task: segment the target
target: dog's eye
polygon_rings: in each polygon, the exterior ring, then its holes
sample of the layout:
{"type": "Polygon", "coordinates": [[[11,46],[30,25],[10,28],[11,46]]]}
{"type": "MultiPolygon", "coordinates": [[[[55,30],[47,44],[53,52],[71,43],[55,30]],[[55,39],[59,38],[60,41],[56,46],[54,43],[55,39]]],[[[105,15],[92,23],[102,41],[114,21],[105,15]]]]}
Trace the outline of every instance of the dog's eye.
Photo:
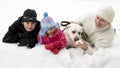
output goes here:
{"type": "Polygon", "coordinates": [[[72,31],[72,33],[75,33],[77,31],[72,31]]]}
{"type": "Polygon", "coordinates": [[[82,32],[78,32],[79,36],[81,33],[82,32]]]}

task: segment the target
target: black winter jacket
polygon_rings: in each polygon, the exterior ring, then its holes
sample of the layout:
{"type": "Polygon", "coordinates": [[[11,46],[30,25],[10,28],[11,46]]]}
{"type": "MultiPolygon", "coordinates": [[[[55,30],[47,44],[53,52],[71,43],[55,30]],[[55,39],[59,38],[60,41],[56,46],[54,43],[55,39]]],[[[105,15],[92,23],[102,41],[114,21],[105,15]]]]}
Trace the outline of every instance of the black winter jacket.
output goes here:
{"type": "Polygon", "coordinates": [[[31,48],[34,47],[37,42],[37,35],[39,31],[41,28],[40,21],[37,21],[37,22],[36,26],[34,30],[30,32],[27,32],[24,28],[24,26],[23,26],[21,21],[22,17],[22,16],[17,19],[19,20],[17,20],[10,26],[8,31],[3,38],[3,40],[1,41],[8,43],[15,43],[19,42],[20,44],[20,46],[27,46],[31,48]]]}

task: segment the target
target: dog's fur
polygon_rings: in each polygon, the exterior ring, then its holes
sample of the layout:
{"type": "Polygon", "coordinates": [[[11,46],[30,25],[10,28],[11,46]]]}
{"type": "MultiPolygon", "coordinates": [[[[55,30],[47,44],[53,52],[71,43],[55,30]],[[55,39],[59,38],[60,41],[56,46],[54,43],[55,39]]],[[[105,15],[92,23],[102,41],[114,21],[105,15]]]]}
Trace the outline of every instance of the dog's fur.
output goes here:
{"type": "MultiPolygon", "coordinates": [[[[67,42],[67,48],[75,48],[74,43],[75,45],[75,42],[81,39],[86,40],[87,39],[87,35],[84,31],[82,27],[83,26],[78,25],[80,24],[74,23],[69,23],[71,24],[67,24],[63,32],[65,35],[67,42]]],[[[62,21],[62,23],[63,23],[63,22],[62,21]]]]}

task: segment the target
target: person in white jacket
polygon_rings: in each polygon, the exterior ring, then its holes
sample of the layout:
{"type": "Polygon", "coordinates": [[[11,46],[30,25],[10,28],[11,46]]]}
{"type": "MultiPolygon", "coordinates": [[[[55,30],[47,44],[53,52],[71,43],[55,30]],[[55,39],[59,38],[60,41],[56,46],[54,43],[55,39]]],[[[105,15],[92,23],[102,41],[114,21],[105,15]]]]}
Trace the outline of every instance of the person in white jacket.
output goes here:
{"type": "Polygon", "coordinates": [[[100,48],[108,48],[112,46],[112,42],[114,37],[114,30],[111,24],[113,21],[115,13],[114,9],[110,6],[105,6],[101,8],[101,10],[100,8],[96,14],[90,14],[86,15],[83,19],[78,19],[76,22],[83,26],[84,31],[86,32],[88,36],[88,41],[87,39],[88,44],[84,42],[83,44],[75,44],[75,45],[78,49],[79,47],[81,48],[87,53],[91,55],[97,50],[100,48]]]}

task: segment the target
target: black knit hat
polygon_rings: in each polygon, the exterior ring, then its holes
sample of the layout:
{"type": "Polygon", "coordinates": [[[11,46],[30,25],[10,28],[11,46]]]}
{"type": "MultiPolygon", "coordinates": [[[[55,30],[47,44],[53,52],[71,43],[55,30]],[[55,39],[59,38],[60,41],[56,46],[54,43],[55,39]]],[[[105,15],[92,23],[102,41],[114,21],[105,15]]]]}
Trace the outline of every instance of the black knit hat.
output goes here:
{"type": "Polygon", "coordinates": [[[28,9],[24,11],[23,16],[32,18],[33,17],[37,18],[37,15],[36,11],[31,9],[28,9]]]}
{"type": "Polygon", "coordinates": [[[31,9],[28,9],[24,11],[23,15],[22,22],[30,21],[35,22],[37,21],[37,15],[36,11],[31,9]]]}

